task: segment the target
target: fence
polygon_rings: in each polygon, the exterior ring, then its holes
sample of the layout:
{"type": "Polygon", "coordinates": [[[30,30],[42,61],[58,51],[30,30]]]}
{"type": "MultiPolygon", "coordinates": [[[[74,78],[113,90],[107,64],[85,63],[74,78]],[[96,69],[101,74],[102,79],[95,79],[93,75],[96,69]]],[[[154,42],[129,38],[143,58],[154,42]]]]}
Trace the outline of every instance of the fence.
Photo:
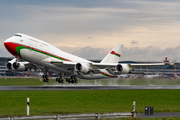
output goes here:
{"type": "Polygon", "coordinates": [[[133,117],[137,117],[137,113],[135,112],[129,112],[127,113],[108,113],[100,114],[102,113],[86,114],[81,114],[65,115],[60,115],[44,116],[33,116],[17,117],[12,117],[4,118],[0,118],[0,120],[23,120],[38,119],[47,119],[60,120],[64,120],[69,119],[67,120],[74,119],[79,119],[77,120],[84,119],[82,120],[89,119],[99,119],[97,120],[101,119],[116,118],[120,118],[133,117]]]}

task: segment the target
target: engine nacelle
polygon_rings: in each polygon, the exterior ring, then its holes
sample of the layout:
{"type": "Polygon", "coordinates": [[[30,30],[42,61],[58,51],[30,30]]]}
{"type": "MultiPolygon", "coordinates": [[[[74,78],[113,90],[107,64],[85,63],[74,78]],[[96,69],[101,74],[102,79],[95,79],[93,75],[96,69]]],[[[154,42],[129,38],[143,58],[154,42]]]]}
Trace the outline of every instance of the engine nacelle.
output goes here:
{"type": "Polygon", "coordinates": [[[6,66],[8,70],[21,71],[26,71],[27,69],[23,63],[21,62],[10,62],[12,61],[8,62],[6,66]]]}
{"type": "Polygon", "coordinates": [[[6,67],[8,70],[12,70],[12,63],[10,62],[9,61],[6,65],[6,67]]]}
{"type": "Polygon", "coordinates": [[[118,64],[115,68],[117,72],[119,72],[123,74],[126,74],[130,72],[131,71],[128,65],[126,64],[118,64]]]}
{"type": "Polygon", "coordinates": [[[6,64],[6,68],[9,70],[15,70],[13,67],[13,63],[16,62],[16,58],[13,59],[6,64]]]}
{"type": "Polygon", "coordinates": [[[75,66],[75,70],[79,72],[86,73],[89,71],[89,68],[87,64],[81,63],[77,63],[75,66]]]}
{"type": "Polygon", "coordinates": [[[23,63],[21,62],[14,62],[13,64],[13,68],[18,71],[27,71],[27,69],[23,63]]]}

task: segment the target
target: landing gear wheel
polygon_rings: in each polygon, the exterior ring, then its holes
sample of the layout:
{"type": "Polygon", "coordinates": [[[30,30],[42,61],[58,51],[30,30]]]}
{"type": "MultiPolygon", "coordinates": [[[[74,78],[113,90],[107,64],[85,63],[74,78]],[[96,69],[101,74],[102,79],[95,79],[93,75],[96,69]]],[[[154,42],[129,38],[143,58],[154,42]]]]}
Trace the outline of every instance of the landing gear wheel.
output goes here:
{"type": "Polygon", "coordinates": [[[43,80],[44,84],[45,82],[49,83],[49,80],[47,75],[42,75],[43,80]]]}
{"type": "Polygon", "coordinates": [[[56,82],[59,82],[59,80],[60,79],[56,78],[56,82]]]}
{"type": "Polygon", "coordinates": [[[69,82],[70,81],[67,77],[66,80],[66,82],[69,82]]]}
{"type": "Polygon", "coordinates": [[[64,80],[61,78],[56,78],[56,81],[59,83],[64,83],[64,80]]]}
{"type": "Polygon", "coordinates": [[[70,84],[71,83],[71,79],[68,79],[68,83],[70,84]]]}
{"type": "Polygon", "coordinates": [[[74,84],[74,80],[71,80],[71,83],[74,84]]]}
{"type": "Polygon", "coordinates": [[[76,80],[76,75],[71,75],[70,78],[66,78],[66,83],[67,81],[70,85],[70,83],[75,84],[73,83],[78,83],[77,78],[76,80]]]}
{"type": "Polygon", "coordinates": [[[64,80],[61,80],[61,83],[64,83],[64,80]]]}

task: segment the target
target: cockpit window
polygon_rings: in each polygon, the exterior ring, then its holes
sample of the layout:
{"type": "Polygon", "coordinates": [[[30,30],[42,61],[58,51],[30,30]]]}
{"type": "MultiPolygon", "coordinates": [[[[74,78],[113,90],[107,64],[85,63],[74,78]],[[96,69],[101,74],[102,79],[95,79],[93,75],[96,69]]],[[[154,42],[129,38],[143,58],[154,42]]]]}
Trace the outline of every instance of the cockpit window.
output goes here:
{"type": "Polygon", "coordinates": [[[17,35],[13,35],[16,36],[23,37],[21,35],[15,34],[17,35]]]}

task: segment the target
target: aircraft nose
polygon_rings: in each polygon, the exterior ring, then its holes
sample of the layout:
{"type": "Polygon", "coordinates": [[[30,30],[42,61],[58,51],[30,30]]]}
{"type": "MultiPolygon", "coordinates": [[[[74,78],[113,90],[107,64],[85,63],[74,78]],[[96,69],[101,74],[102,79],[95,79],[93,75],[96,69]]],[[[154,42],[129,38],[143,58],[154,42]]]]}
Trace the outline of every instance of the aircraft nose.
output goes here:
{"type": "Polygon", "coordinates": [[[9,52],[13,55],[16,56],[18,56],[18,54],[16,50],[17,45],[11,42],[6,41],[5,40],[4,45],[9,52]]]}

